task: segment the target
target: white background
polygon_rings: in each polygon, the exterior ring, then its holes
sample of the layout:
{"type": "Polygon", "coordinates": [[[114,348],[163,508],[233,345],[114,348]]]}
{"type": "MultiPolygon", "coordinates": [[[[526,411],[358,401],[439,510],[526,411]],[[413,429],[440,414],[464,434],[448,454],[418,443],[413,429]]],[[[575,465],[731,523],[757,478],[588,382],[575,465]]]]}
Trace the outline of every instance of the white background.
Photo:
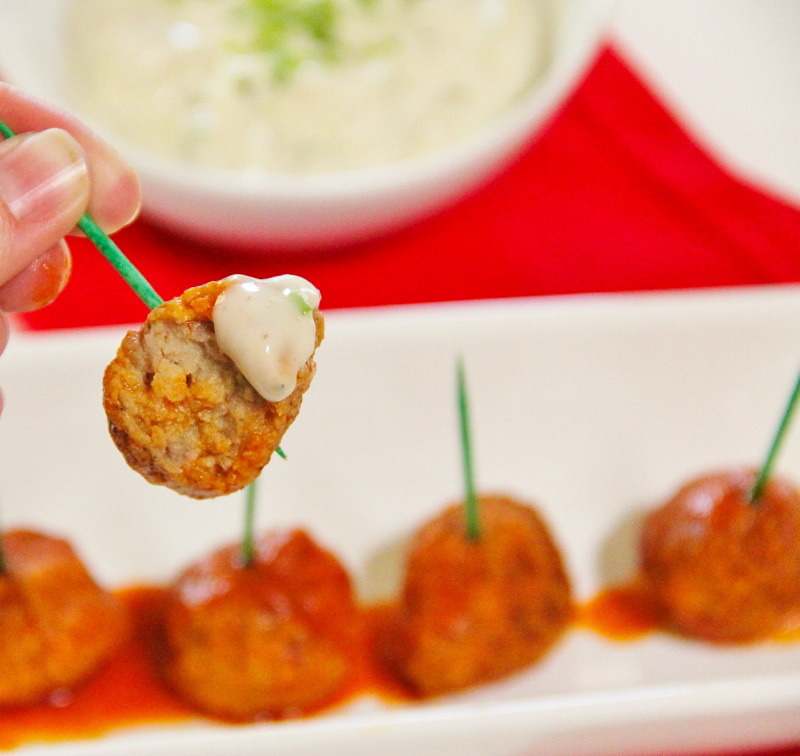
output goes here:
{"type": "Polygon", "coordinates": [[[696,136],[729,165],[745,176],[800,205],[800,0],[619,0],[612,24],[612,40],[696,136]]]}

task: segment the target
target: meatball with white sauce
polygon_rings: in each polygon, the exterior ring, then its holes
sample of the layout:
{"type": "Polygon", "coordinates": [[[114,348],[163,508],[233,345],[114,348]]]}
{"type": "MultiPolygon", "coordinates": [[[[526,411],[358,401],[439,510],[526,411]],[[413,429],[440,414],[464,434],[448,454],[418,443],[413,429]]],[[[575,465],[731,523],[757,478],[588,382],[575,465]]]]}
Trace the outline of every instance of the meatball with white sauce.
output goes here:
{"type": "Polygon", "coordinates": [[[104,376],[104,404],[111,436],[129,465],[148,480],[195,498],[209,498],[240,490],[257,478],[296,416],[315,371],[314,352],[324,335],[324,321],[318,310],[319,294],[308,282],[290,275],[263,280],[237,276],[191,289],[154,309],[140,330],[128,332],[104,376]]]}

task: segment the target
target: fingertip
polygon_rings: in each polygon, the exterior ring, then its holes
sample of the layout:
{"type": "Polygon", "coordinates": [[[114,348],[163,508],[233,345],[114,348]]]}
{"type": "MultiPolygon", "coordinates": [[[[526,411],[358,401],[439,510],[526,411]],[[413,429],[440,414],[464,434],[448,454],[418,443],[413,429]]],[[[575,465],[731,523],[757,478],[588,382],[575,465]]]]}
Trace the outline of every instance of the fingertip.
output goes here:
{"type": "Polygon", "coordinates": [[[36,132],[24,133],[0,143],[0,284],[4,284],[23,271],[45,251],[57,244],[79,221],[86,209],[91,196],[90,177],[85,153],[81,145],[65,130],[55,127],[36,132]]]}
{"type": "Polygon", "coordinates": [[[61,240],[33,261],[24,269],[0,287],[0,309],[10,312],[24,312],[41,308],[53,301],[64,288],[69,278],[72,266],[70,253],[66,242],[61,240]]]}
{"type": "Polygon", "coordinates": [[[3,121],[18,133],[39,131],[53,127],[64,129],[80,144],[86,156],[92,188],[88,208],[95,221],[106,231],[110,233],[130,223],[138,213],[141,200],[139,182],[132,168],[116,149],[69,113],[37,99],[10,85],[0,82],[0,110],[4,115],[3,121]]]}

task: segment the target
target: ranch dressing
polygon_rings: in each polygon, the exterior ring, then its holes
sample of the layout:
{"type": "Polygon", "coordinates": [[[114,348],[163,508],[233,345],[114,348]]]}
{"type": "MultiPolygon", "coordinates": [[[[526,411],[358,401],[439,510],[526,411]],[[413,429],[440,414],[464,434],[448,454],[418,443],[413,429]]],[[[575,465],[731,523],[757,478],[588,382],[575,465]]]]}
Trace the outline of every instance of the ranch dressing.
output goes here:
{"type": "Polygon", "coordinates": [[[217,299],[213,312],[213,320],[217,341],[222,352],[230,358],[259,394],[269,402],[277,402],[286,398],[294,391],[298,372],[315,350],[316,326],[312,312],[320,307],[320,292],[305,279],[290,274],[266,279],[258,279],[243,275],[233,275],[223,280],[227,285],[224,291],[217,299]]]}
{"type": "Polygon", "coordinates": [[[539,79],[548,58],[548,4],[538,0],[274,0],[273,4],[250,0],[72,0],[67,27],[67,94],[78,108],[114,134],[166,157],[209,167],[290,174],[308,174],[354,169],[412,158],[463,139],[512,107],[539,79]],[[285,13],[296,14],[295,23],[285,23],[285,13]]]}

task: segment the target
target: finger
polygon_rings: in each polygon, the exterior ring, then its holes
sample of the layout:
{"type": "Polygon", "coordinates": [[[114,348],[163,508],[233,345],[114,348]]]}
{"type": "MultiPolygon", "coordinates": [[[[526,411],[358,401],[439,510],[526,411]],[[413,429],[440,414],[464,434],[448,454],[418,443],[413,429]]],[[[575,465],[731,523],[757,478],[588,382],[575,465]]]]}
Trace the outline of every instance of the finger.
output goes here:
{"type": "Polygon", "coordinates": [[[71,270],[71,258],[67,244],[62,240],[36,259],[8,282],[0,286],[0,310],[8,312],[25,312],[45,306],[55,299],[67,283],[71,270]]]}
{"type": "Polygon", "coordinates": [[[54,246],[78,221],[88,205],[90,190],[89,175],[85,156],[80,146],[67,132],[57,129],[48,129],[41,132],[18,136],[0,143],[0,284],[4,283],[22,271],[45,251],[54,246]]]}
{"type": "Polygon", "coordinates": [[[138,215],[141,199],[138,180],[133,170],[117,151],[84,124],[66,112],[30,96],[7,84],[0,82],[0,120],[17,133],[39,131],[52,127],[57,127],[68,131],[81,146],[87,158],[92,189],[88,209],[94,220],[106,231],[110,233],[131,222],[138,215]]]}

